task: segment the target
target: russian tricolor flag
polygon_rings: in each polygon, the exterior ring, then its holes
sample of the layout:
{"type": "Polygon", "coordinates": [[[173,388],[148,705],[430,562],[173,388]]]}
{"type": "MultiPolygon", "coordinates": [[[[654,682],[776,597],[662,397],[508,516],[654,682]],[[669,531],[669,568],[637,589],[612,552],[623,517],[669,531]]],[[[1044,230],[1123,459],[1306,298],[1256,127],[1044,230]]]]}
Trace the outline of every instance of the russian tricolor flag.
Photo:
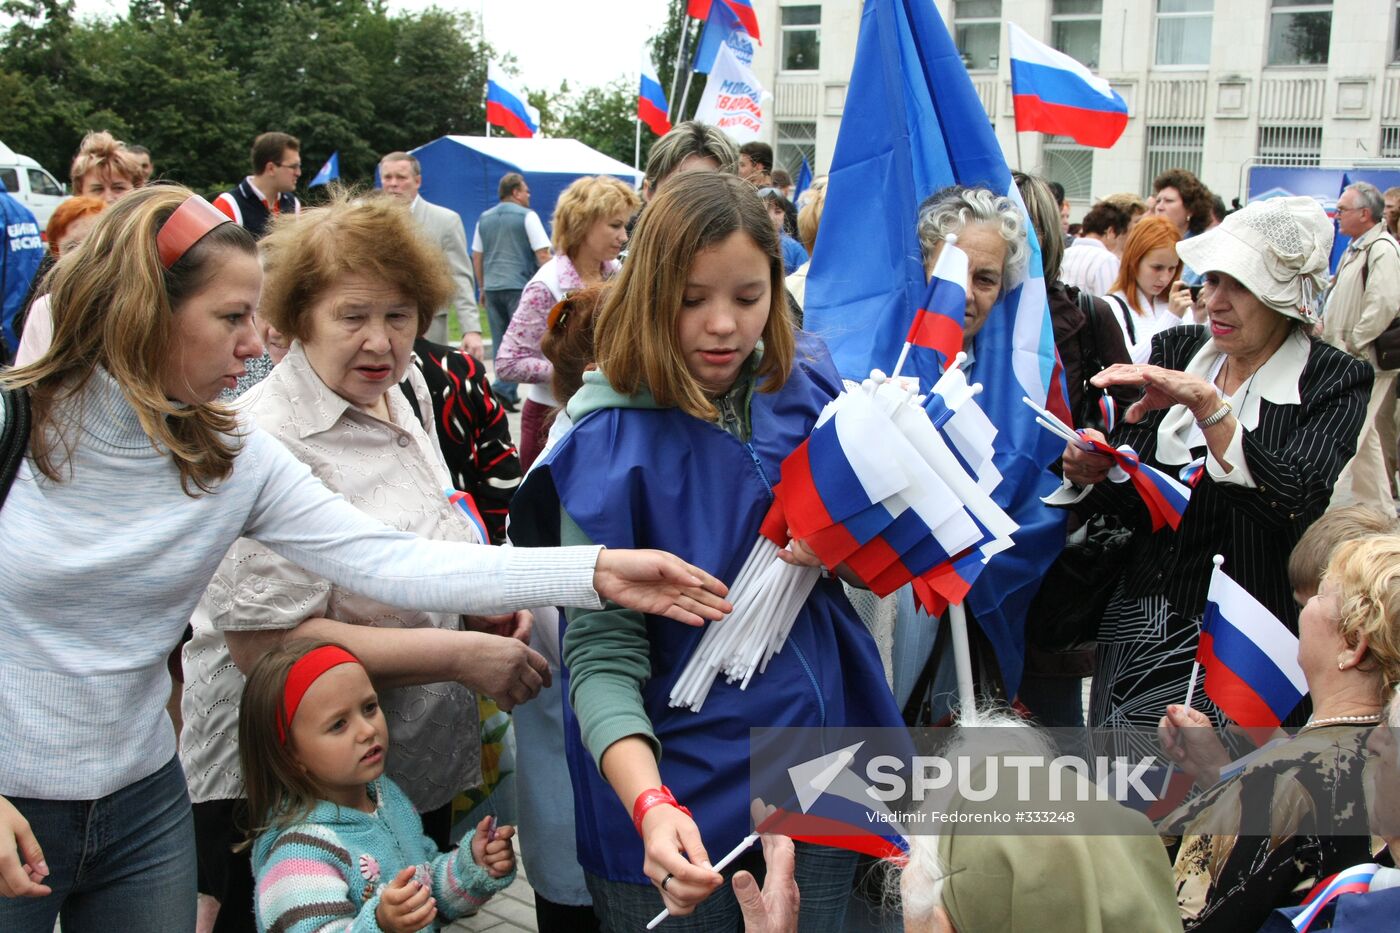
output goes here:
{"type": "Polygon", "coordinates": [[[1095,75],[1077,60],[1034,39],[1016,24],[1007,22],[1011,78],[1017,131],[1066,135],[1087,146],[1105,148],[1113,146],[1126,128],[1129,110],[1122,97],[1111,89],[1107,81],[1095,75]]]}
{"type": "Polygon", "coordinates": [[[813,844],[843,849],[901,863],[907,859],[909,847],[907,832],[894,813],[850,767],[864,741],[789,768],[788,772],[796,793],[785,805],[774,808],[755,828],[756,832],[778,834],[813,844]]]}
{"type": "Polygon", "coordinates": [[[941,249],[929,282],[929,288],[922,305],[915,313],[906,341],[912,345],[931,349],[942,355],[941,367],[946,368],[963,346],[968,259],[965,253],[955,245],[955,238],[949,238],[941,249]]]}
{"type": "Polygon", "coordinates": [[[1373,880],[1380,869],[1379,863],[1367,863],[1342,871],[1319,883],[1304,901],[1302,910],[1292,918],[1292,926],[1300,933],[1307,933],[1312,924],[1329,904],[1342,894],[1369,892],[1373,880]]]}
{"type": "Polygon", "coordinates": [[[664,91],[650,63],[643,63],[641,72],[638,105],[638,118],[658,136],[663,136],[672,128],[668,118],[668,105],[664,91]]]}
{"type": "Polygon", "coordinates": [[[497,126],[516,137],[531,138],[539,129],[539,111],[527,103],[526,95],[516,86],[514,82],[494,61],[488,64],[488,79],[486,105],[487,123],[497,126]]]}
{"type": "Polygon", "coordinates": [[[1297,657],[1299,640],[1245,589],[1221,570],[1222,559],[1217,557],[1209,588],[1196,660],[1205,672],[1204,687],[1207,696],[1232,720],[1245,728],[1270,728],[1279,726],[1309,691],[1297,657]]]}

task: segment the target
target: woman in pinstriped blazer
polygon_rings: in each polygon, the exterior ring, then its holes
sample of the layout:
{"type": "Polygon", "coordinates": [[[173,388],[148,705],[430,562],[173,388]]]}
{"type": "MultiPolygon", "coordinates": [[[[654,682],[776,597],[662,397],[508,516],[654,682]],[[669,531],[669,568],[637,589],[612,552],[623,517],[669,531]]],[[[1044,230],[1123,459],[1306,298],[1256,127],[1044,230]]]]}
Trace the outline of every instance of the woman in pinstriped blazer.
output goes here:
{"type": "MultiPolygon", "coordinates": [[[[1312,198],[1287,198],[1253,203],[1208,233],[1178,244],[1184,261],[1207,275],[1209,326],[1182,326],[1156,336],[1148,365],[1116,365],[1094,378],[1095,384],[1143,386],[1145,397],[1129,410],[1110,442],[1130,446],[1147,462],[1195,484],[1180,527],[1152,533],[1145,508],[1130,484],[1104,482],[1110,461],[1070,446],[1063,461],[1067,485],[1056,497],[1083,514],[1114,513],[1135,529],[1131,556],[1099,631],[1098,664],[1090,702],[1091,724],[1134,729],[1134,736],[1116,735],[1112,754],[1156,754],[1155,727],[1167,704],[1184,702],[1196,648],[1214,554],[1223,554],[1225,570],[1295,632],[1298,614],[1285,573],[1288,555],[1305,528],[1325,511],[1337,476],[1354,452],[1373,379],[1368,367],[1310,336],[1318,296],[1325,281],[1332,236],[1330,221],[1312,198]]],[[[1193,704],[1220,722],[1219,713],[1198,689],[1193,704]]]]}

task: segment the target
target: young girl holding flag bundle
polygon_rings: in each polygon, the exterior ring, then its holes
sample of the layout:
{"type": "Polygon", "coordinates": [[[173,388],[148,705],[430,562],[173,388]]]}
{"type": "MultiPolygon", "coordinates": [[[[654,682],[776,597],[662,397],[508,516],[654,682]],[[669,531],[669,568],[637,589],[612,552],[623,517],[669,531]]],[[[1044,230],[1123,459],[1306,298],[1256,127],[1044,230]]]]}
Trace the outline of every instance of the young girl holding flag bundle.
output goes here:
{"type": "Polygon", "coordinates": [[[339,645],[301,642],[268,652],[253,669],[242,696],[239,729],[240,756],[254,833],[255,913],[259,930],[408,933],[432,927],[436,919],[452,920],[510,884],[514,877],[513,827],[495,827],[488,817],[451,853],[439,853],[405,794],[383,773],[388,734],[375,690],[359,660],[339,645]]]}
{"type": "MultiPolygon", "coordinates": [[[[592,541],[611,547],[668,547],[731,582],[756,541],[784,460],[810,433],[820,411],[842,388],[824,348],[795,340],[783,289],[782,262],[776,234],[751,186],[725,174],[693,173],[674,178],[648,207],[635,232],[634,247],[596,320],[596,364],[566,409],[575,425],[527,480],[512,506],[512,538],[519,544],[592,541]]],[[[683,918],[667,922],[670,929],[736,927],[740,912],[731,891],[713,869],[707,852],[723,853],[749,834],[749,729],[756,727],[902,726],[872,641],[834,579],[819,581],[800,613],[784,648],[746,688],[718,680],[700,711],[668,706],[669,694],[702,634],[608,604],[602,611],[570,613],[562,642],[572,710],[566,710],[567,745],[575,799],[580,861],[605,930],[637,930],[663,906],[683,918]]],[[[798,844],[797,871],[804,930],[840,930],[855,865],[854,853],[798,844]]]]}

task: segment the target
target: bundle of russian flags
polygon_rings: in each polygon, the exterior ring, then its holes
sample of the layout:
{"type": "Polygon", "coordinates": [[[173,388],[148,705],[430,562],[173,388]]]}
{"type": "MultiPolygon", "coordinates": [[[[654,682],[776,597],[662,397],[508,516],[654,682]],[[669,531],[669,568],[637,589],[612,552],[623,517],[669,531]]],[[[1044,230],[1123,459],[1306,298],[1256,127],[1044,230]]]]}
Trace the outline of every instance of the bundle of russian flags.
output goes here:
{"type": "MultiPolygon", "coordinates": [[[[1029,398],[1023,398],[1023,402],[1035,411],[1037,423],[1047,430],[1079,448],[1109,457],[1115,462],[1108,476],[1112,482],[1130,482],[1141,497],[1149,513],[1154,532],[1168,525],[1173,529],[1178,528],[1191,494],[1190,488],[1157,468],[1143,462],[1133,449],[1126,445],[1115,447],[1072,428],[1055,415],[1029,398]]],[[[1111,399],[1103,408],[1106,425],[1114,420],[1111,399]]]]}
{"type": "Polygon", "coordinates": [[[783,646],[797,616],[821,573],[818,568],[789,565],[777,556],[790,537],[804,542],[830,570],[843,565],[877,595],[885,596],[912,581],[917,603],[934,616],[963,599],[988,559],[1008,547],[1017,526],[989,495],[1001,478],[992,462],[995,428],[974,401],[981,386],[969,384],[959,368],[959,354],[926,397],[916,387],[876,371],[858,387],[842,393],[824,408],[810,437],[785,460],[761,534],[730,590],[735,610],[726,621],[709,626],[670,693],[671,705],[699,710],[720,673],[743,688],[783,646]]]}

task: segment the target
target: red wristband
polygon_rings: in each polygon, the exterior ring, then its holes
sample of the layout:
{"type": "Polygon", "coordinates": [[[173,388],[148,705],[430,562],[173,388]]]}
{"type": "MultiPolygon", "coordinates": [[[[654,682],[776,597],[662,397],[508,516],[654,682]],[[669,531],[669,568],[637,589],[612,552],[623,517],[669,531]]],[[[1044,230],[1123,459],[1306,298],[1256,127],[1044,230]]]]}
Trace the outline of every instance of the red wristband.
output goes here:
{"type": "Polygon", "coordinates": [[[654,807],[660,805],[669,805],[679,810],[687,816],[692,816],[691,811],[680,804],[666,785],[660,787],[646,790],[639,794],[634,803],[632,816],[635,827],[640,836],[642,832],[642,824],[646,813],[654,807]]]}

